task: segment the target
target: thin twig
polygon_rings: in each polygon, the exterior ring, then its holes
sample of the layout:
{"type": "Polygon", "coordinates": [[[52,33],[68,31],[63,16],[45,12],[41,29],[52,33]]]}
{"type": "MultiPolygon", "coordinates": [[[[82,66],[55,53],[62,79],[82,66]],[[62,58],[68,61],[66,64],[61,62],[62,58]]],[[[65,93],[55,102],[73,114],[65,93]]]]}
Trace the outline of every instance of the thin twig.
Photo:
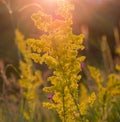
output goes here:
{"type": "Polygon", "coordinates": [[[28,8],[34,6],[32,7],[36,7],[40,9],[41,10],[42,10],[41,6],[37,3],[30,3],[32,4],[28,4],[19,9],[18,12],[21,12],[28,8]]]}

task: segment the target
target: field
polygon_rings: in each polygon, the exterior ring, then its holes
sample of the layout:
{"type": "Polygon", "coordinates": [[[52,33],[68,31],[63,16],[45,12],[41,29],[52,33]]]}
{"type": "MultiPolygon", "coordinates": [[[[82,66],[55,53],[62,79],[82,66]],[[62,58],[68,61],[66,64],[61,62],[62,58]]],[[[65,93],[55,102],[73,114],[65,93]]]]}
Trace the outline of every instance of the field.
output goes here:
{"type": "Polygon", "coordinates": [[[120,16],[119,9],[120,5],[118,1],[89,0],[55,0],[35,1],[31,0],[27,2],[15,1],[0,0],[0,5],[0,81],[0,122],[120,122],[120,48],[120,16]]]}

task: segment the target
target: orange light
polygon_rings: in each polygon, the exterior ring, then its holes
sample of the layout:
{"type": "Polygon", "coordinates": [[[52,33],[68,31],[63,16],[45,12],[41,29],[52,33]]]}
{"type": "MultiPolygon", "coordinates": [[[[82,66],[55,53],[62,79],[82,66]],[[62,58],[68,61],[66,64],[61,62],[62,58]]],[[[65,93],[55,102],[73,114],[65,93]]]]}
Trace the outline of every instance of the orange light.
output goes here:
{"type": "Polygon", "coordinates": [[[66,1],[64,0],[44,0],[47,2],[55,2],[62,1],[66,1]]]}

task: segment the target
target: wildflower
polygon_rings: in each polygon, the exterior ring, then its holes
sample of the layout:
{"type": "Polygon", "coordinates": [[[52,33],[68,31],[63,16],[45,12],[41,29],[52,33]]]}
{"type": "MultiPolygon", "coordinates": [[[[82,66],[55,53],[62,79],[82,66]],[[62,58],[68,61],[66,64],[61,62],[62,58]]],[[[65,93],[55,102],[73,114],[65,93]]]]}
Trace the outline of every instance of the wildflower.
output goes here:
{"type": "MultiPolygon", "coordinates": [[[[50,109],[55,109],[59,115],[59,116],[63,122],[70,122],[74,117],[74,112],[78,111],[78,115],[79,116],[74,119],[80,118],[80,121],[82,118],[80,113],[82,112],[83,114],[85,113],[87,108],[84,104],[79,107],[78,99],[78,84],[75,82],[80,80],[81,76],[79,75],[78,75],[81,70],[80,66],[80,62],[83,62],[86,58],[83,56],[78,57],[78,50],[83,50],[84,48],[82,41],[83,43],[83,35],[74,35],[72,32],[71,26],[72,22],[72,13],[71,15],[72,5],[68,2],[63,2],[60,4],[58,4],[58,9],[57,14],[61,15],[64,19],[65,20],[53,19],[52,17],[41,12],[38,13],[33,15],[32,18],[39,29],[40,29],[45,32],[47,32],[47,35],[46,33],[41,36],[39,40],[31,39],[27,39],[28,45],[31,49],[32,50],[31,57],[33,60],[42,64],[43,62],[46,63],[49,69],[54,69],[53,74],[53,76],[48,77],[48,81],[52,84],[50,87],[45,87],[43,90],[47,92],[52,93],[48,96],[48,100],[52,101],[51,103],[49,102],[43,103],[43,105],[50,109]],[[43,55],[39,55],[39,53],[43,53],[41,52],[45,53],[43,55]],[[38,52],[35,50],[39,50],[38,52]],[[43,25],[46,24],[46,26],[43,25]]],[[[84,67],[83,63],[81,67],[84,67]]]]}
{"type": "Polygon", "coordinates": [[[23,113],[26,120],[30,120],[30,117],[28,113],[26,112],[23,113]]]}
{"type": "Polygon", "coordinates": [[[115,67],[116,70],[119,71],[120,71],[120,65],[118,64],[116,64],[115,67]]]}
{"type": "Polygon", "coordinates": [[[96,98],[96,96],[94,92],[93,92],[90,97],[89,96],[88,102],[92,108],[92,106],[96,98]]]}

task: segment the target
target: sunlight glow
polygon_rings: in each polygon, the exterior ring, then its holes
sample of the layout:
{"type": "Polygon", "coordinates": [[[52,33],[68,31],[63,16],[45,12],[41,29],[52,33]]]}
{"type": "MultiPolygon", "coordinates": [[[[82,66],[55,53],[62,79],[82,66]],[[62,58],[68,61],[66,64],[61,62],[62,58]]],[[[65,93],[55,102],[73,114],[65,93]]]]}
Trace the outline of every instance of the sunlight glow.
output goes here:
{"type": "Polygon", "coordinates": [[[55,2],[64,1],[66,0],[45,0],[49,2],[55,2]]]}

